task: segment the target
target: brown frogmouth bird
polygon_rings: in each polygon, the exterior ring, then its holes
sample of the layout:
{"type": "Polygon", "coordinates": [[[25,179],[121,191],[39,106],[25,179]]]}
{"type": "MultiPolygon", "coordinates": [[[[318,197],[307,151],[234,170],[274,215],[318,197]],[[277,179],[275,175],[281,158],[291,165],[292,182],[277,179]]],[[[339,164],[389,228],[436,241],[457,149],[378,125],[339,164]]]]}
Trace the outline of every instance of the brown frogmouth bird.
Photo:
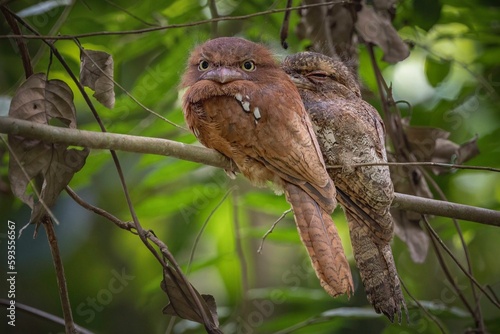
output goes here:
{"type": "Polygon", "coordinates": [[[330,214],[336,206],[336,196],[334,184],[328,174],[311,124],[296,87],[287,75],[274,60],[272,55],[264,46],[239,38],[224,37],[211,40],[193,49],[180,86],[188,88],[183,97],[183,108],[186,121],[190,129],[204,146],[215,149],[232,160],[243,174],[255,185],[262,186],[270,182],[283,191],[294,212],[296,224],[302,241],[308,252],[317,275],[323,288],[332,296],[351,292],[353,288],[351,273],[339,236],[330,214]]]}
{"type": "Polygon", "coordinates": [[[385,127],[377,111],[361,98],[359,86],[354,76],[343,63],[321,54],[309,51],[286,57],[282,66],[297,86],[306,109],[310,116],[325,161],[328,166],[341,165],[341,169],[329,169],[329,173],[337,188],[337,198],[344,210],[349,225],[350,235],[354,256],[369,300],[377,312],[382,312],[393,322],[395,313],[401,321],[401,309],[406,307],[390,246],[394,225],[389,211],[394,195],[394,191],[388,166],[375,166],[351,167],[350,165],[360,163],[382,163],[387,162],[385,146],[385,127]]]}

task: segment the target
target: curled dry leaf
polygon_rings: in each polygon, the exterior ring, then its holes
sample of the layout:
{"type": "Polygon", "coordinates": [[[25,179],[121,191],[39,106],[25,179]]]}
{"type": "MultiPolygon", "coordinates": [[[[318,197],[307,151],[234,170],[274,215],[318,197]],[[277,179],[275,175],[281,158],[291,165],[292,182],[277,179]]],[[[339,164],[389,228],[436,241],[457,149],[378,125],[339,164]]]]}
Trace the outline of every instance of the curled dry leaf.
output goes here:
{"type": "MultiPolygon", "coordinates": [[[[419,161],[429,161],[443,163],[460,164],[479,154],[476,137],[461,145],[456,144],[448,139],[450,133],[439,128],[416,126],[409,126],[409,118],[401,119],[402,129],[407,140],[408,151],[419,161]]],[[[412,258],[417,263],[424,262],[429,244],[429,238],[419,225],[421,218],[420,214],[408,211],[402,211],[397,208],[391,208],[391,214],[397,222],[395,232],[397,236],[407,244],[412,258]]],[[[428,198],[434,198],[421,170],[416,167],[391,167],[391,177],[397,192],[428,198]]],[[[431,167],[433,174],[440,174],[450,171],[439,167],[431,167]]],[[[392,162],[396,161],[395,156],[389,156],[392,162]]]]}
{"type": "Polygon", "coordinates": [[[215,300],[212,295],[200,295],[196,289],[191,286],[195,293],[205,313],[209,318],[209,324],[205,323],[196,301],[192,297],[186,284],[178,272],[173,269],[167,268],[164,272],[164,278],[161,283],[161,287],[168,296],[170,303],[163,308],[163,313],[169,315],[177,316],[181,318],[197,322],[205,325],[206,328],[210,328],[212,333],[222,333],[218,328],[219,324],[215,300]]]}
{"type": "Polygon", "coordinates": [[[114,107],[115,99],[113,76],[113,70],[114,62],[111,55],[102,51],[84,50],[81,54],[81,63],[80,80],[83,85],[88,87],[95,91],[93,95],[98,101],[106,107],[111,109],[114,107]]]}
{"type": "MultiPolygon", "coordinates": [[[[74,174],[83,167],[86,158],[89,153],[88,149],[81,150],[69,149],[64,145],[45,143],[39,140],[25,138],[9,134],[10,157],[9,162],[9,178],[12,190],[15,195],[32,208],[30,222],[37,222],[46,212],[45,208],[50,207],[54,204],[59,194],[69,182],[74,174]],[[29,182],[34,179],[41,198],[36,202],[31,194],[27,194],[29,182]]],[[[9,112],[10,117],[32,121],[37,123],[48,124],[51,118],[56,118],[71,128],[76,128],[75,108],[73,102],[73,94],[70,88],[63,81],[57,80],[47,80],[45,74],[38,73],[32,76],[20,86],[12,100],[9,112]]]]}
{"type": "MultiPolygon", "coordinates": [[[[438,128],[418,126],[409,126],[406,118],[403,122],[405,134],[408,139],[411,152],[416,156],[419,161],[428,161],[453,164],[461,164],[471,159],[480,153],[477,144],[477,136],[467,142],[461,145],[455,143],[448,139],[451,133],[438,128]]],[[[437,175],[448,172],[449,170],[437,167],[432,167],[431,170],[437,175]]]]}
{"type": "Polygon", "coordinates": [[[430,238],[426,233],[419,225],[420,215],[419,215],[417,220],[412,220],[410,215],[407,211],[397,210],[391,210],[391,214],[396,221],[395,228],[395,233],[407,246],[412,260],[416,263],[422,263],[425,261],[428,251],[430,238]]]}
{"type": "MultiPolygon", "coordinates": [[[[395,221],[395,233],[401,240],[407,244],[412,260],[417,263],[423,263],[427,255],[430,240],[426,232],[420,227],[421,214],[412,211],[400,210],[396,207],[391,207],[391,214],[395,221]]],[[[416,167],[394,167],[390,167],[391,176],[394,186],[395,191],[398,192],[426,198],[433,198],[433,195],[421,171],[416,167]]],[[[393,155],[389,155],[389,161],[393,163],[397,161],[393,155]]]]}
{"type": "Polygon", "coordinates": [[[384,53],[383,60],[390,63],[395,63],[403,60],[408,57],[410,53],[409,48],[400,37],[395,29],[392,25],[390,11],[392,7],[392,1],[378,1],[374,2],[374,6],[367,5],[366,1],[363,1],[362,7],[357,16],[357,20],[355,24],[356,30],[361,37],[367,42],[377,45],[382,49],[384,53]]]}
{"type": "MultiPolygon", "coordinates": [[[[391,207],[391,214],[395,221],[395,233],[401,240],[407,244],[412,260],[417,263],[423,263],[427,255],[429,243],[429,238],[427,234],[420,226],[421,214],[416,212],[400,210],[396,207],[391,207]]],[[[416,167],[390,167],[391,177],[393,181],[395,191],[401,193],[427,198],[433,198],[433,195],[421,171],[416,167]]],[[[388,155],[390,162],[396,162],[396,160],[392,155],[388,155]]]]}
{"type": "MultiPolygon", "coordinates": [[[[344,4],[340,3],[327,6],[318,6],[300,10],[299,13],[301,19],[296,29],[296,33],[299,39],[309,39],[312,43],[310,50],[320,52],[331,57],[337,58],[340,56],[345,56],[345,58],[354,59],[353,55],[357,55],[357,47],[353,41],[354,23],[355,17],[352,15],[351,4],[344,4]]],[[[326,2],[326,0],[303,0],[303,5],[308,5],[326,2]]]]}
{"type": "MultiPolygon", "coordinates": [[[[409,48],[399,36],[392,24],[395,0],[379,0],[369,2],[361,1],[346,3],[342,2],[325,6],[307,8],[300,11],[301,20],[296,29],[297,35],[300,39],[309,39],[312,43],[310,50],[322,53],[334,58],[349,59],[347,64],[355,74],[357,70],[358,36],[367,42],[377,45],[384,51],[384,61],[394,63],[402,60],[409,56],[409,48]]],[[[326,0],[303,0],[303,5],[315,4],[329,2],[326,0]]]]}
{"type": "Polygon", "coordinates": [[[18,89],[11,102],[9,113],[10,117],[46,124],[50,118],[57,118],[71,128],[76,128],[76,113],[73,101],[73,93],[67,84],[60,80],[47,80],[46,76],[42,73],[31,75],[18,89]]]}

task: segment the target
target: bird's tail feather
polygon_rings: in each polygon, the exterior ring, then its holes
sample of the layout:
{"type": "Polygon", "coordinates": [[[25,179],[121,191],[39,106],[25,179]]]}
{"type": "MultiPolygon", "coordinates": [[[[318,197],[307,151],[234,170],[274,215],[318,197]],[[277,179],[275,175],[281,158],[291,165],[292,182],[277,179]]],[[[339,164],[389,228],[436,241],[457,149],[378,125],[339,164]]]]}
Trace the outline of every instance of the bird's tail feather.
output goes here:
{"type": "Polygon", "coordinates": [[[321,208],[316,201],[311,198],[304,190],[293,184],[287,183],[285,187],[287,198],[293,209],[296,223],[301,239],[309,254],[313,267],[320,282],[323,288],[333,297],[343,294],[351,294],[353,290],[353,283],[350,268],[343,249],[339,235],[330,214],[321,208]]]}
{"type": "Polygon", "coordinates": [[[345,212],[349,225],[350,235],[353,252],[368,299],[378,313],[382,312],[393,322],[396,315],[399,322],[401,322],[401,308],[403,308],[407,314],[406,306],[402,292],[390,245],[386,242],[378,243],[374,242],[371,231],[361,218],[352,210],[345,206],[345,212]]]}

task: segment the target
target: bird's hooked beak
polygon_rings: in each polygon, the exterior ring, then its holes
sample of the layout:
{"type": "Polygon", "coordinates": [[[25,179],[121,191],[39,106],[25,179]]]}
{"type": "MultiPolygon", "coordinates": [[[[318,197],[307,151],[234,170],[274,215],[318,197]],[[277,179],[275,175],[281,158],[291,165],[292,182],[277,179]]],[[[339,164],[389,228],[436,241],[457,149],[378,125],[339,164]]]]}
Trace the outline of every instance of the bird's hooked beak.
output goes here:
{"type": "Polygon", "coordinates": [[[245,74],[240,71],[236,69],[222,66],[221,67],[217,67],[206,72],[202,75],[202,79],[214,81],[223,84],[238,80],[242,80],[246,79],[245,74]]]}
{"type": "Polygon", "coordinates": [[[303,76],[294,74],[287,73],[289,77],[294,84],[298,89],[305,89],[312,90],[314,89],[314,85],[303,76]]]}

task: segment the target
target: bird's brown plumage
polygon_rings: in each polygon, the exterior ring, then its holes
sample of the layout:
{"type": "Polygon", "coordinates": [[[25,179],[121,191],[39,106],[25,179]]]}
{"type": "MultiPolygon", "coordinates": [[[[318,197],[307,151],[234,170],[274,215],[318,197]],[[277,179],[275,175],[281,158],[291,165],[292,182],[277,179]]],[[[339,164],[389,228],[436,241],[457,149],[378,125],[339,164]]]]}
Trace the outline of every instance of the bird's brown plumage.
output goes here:
{"type": "Polygon", "coordinates": [[[334,185],[328,174],[312,127],[297,90],[293,83],[275,62],[270,52],[263,46],[238,38],[225,37],[208,41],[193,50],[181,86],[188,87],[183,97],[183,108],[187,124],[202,144],[217,150],[235,162],[239,169],[253,184],[264,186],[269,180],[285,191],[287,199],[292,206],[300,236],[307,249],[317,275],[326,291],[333,296],[352,292],[352,280],[349,267],[337,232],[330,216],[336,205],[334,185]]]}
{"type": "Polygon", "coordinates": [[[347,166],[358,163],[380,163],[387,162],[385,147],[385,131],[383,123],[377,111],[362,99],[357,81],[344,64],[321,54],[310,52],[303,52],[286,58],[282,66],[296,84],[312,122],[327,165],[341,165],[346,167],[328,170],[337,188],[337,198],[344,209],[349,225],[351,241],[354,255],[369,300],[377,311],[386,314],[392,321],[396,313],[401,320],[401,306],[406,308],[390,246],[394,225],[389,211],[394,195],[393,187],[388,166],[370,166],[355,168],[347,166]]]}

